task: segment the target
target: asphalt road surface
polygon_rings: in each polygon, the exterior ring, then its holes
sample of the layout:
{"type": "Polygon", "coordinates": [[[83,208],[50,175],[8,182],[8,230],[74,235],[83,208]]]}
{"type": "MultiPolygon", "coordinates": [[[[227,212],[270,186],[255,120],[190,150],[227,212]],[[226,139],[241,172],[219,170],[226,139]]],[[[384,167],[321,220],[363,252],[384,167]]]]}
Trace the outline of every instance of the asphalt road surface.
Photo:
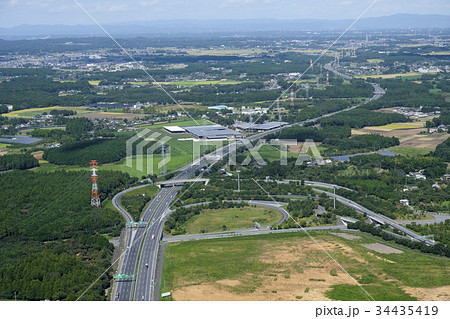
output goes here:
{"type": "MultiPolygon", "coordinates": [[[[164,223],[164,217],[177,194],[182,186],[175,186],[168,188],[162,188],[160,192],[152,199],[143,213],[141,220],[147,225],[141,228],[134,228],[127,231],[125,253],[122,255],[119,266],[118,273],[122,274],[133,275],[133,280],[127,280],[117,281],[113,290],[113,300],[121,301],[138,300],[155,300],[154,291],[156,280],[156,265],[160,239],[164,223]]],[[[237,141],[212,152],[178,170],[179,174],[172,180],[178,180],[191,178],[198,169],[206,167],[222,159],[234,151],[240,146],[244,145],[243,141],[237,141]]],[[[278,132],[283,129],[297,125],[302,126],[307,123],[314,122],[327,117],[357,108],[360,104],[346,109],[323,115],[322,116],[268,131],[255,134],[245,139],[250,142],[256,141],[270,134],[278,132]]],[[[371,83],[374,89],[374,96],[362,104],[368,103],[381,97],[384,93],[383,89],[376,84],[371,83]]],[[[115,197],[114,204],[120,211],[127,221],[132,221],[131,216],[119,205],[119,198],[115,197]]],[[[330,64],[328,69],[340,75],[338,71],[334,70],[330,64]]]]}

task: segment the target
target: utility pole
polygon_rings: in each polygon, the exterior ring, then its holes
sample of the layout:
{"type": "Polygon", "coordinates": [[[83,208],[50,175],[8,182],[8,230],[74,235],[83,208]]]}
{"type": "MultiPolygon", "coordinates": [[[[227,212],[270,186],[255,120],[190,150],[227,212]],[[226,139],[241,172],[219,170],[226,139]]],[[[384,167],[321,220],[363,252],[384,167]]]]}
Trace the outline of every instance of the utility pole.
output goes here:
{"type": "Polygon", "coordinates": [[[240,170],[235,171],[237,172],[238,176],[238,192],[240,192],[240,173],[239,175],[240,171],[240,170]]]}
{"type": "Polygon", "coordinates": [[[280,112],[279,99],[277,99],[277,104],[278,118],[281,123],[282,120],[280,112]]]}
{"type": "Polygon", "coordinates": [[[333,208],[336,209],[336,190],[334,186],[333,187],[333,192],[334,196],[333,203],[333,208]]]}

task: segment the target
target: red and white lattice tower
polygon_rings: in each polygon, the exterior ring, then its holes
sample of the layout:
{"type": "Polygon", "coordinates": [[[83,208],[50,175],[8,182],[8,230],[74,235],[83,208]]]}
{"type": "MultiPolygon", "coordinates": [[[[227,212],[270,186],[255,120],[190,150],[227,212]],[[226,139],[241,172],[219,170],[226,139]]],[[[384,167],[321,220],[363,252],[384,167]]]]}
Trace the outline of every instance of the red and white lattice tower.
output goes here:
{"type": "Polygon", "coordinates": [[[90,163],[92,174],[91,179],[92,177],[92,185],[91,204],[93,206],[99,208],[101,204],[98,191],[97,179],[98,179],[97,173],[98,169],[97,168],[97,164],[98,164],[96,160],[92,160],[90,163]]]}
{"type": "Polygon", "coordinates": [[[292,107],[293,105],[294,107],[294,91],[295,90],[291,89],[291,103],[290,101],[292,107]]]}
{"type": "Polygon", "coordinates": [[[313,61],[314,60],[310,59],[310,67],[313,72],[313,61]]]}
{"type": "Polygon", "coordinates": [[[326,84],[329,85],[329,73],[327,70],[326,75],[326,84]]]}

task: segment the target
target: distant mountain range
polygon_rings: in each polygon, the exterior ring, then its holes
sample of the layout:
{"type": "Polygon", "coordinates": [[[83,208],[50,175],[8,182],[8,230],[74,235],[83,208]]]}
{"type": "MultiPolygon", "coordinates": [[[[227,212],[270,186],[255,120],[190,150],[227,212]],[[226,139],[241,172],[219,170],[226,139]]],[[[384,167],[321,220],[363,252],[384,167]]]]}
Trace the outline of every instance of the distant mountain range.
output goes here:
{"type": "MultiPolygon", "coordinates": [[[[279,31],[336,31],[345,30],[354,20],[330,20],[310,19],[288,20],[266,19],[250,19],[246,20],[187,20],[144,22],[132,22],[103,25],[114,36],[128,37],[152,35],[216,33],[226,33],[230,32],[237,33],[279,31]]],[[[353,30],[419,29],[438,29],[450,28],[450,16],[442,15],[395,14],[397,15],[361,19],[354,25],[353,30]]],[[[105,36],[104,32],[97,25],[22,25],[10,28],[0,28],[0,38],[7,39],[57,37],[68,37],[105,36]]]]}

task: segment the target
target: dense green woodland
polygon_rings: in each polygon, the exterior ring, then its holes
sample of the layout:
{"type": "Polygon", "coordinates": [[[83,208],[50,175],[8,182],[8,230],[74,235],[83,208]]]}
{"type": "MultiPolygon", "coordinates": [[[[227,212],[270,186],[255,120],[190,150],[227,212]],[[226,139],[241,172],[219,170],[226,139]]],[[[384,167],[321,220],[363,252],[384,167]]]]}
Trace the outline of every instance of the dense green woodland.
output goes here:
{"type": "Polygon", "coordinates": [[[379,126],[399,122],[407,122],[411,121],[401,114],[393,113],[387,113],[375,112],[363,109],[356,109],[350,111],[338,114],[331,117],[321,119],[319,123],[323,126],[348,126],[352,128],[361,128],[365,126],[379,126]]]}
{"type": "MultiPolygon", "coordinates": [[[[115,211],[103,208],[98,209],[92,208],[90,204],[91,184],[90,173],[86,171],[69,172],[60,170],[52,173],[41,173],[29,171],[14,171],[0,175],[0,250],[0,299],[12,299],[16,293],[18,299],[33,300],[74,300],[109,266],[113,248],[102,234],[117,236],[124,225],[122,217],[115,211]]],[[[98,171],[100,197],[102,201],[135,181],[126,174],[115,171],[98,171]]],[[[105,300],[104,289],[109,286],[110,279],[107,273],[83,296],[82,300],[105,300]]]]}
{"type": "Polygon", "coordinates": [[[332,138],[325,140],[321,146],[326,146],[327,148],[323,155],[336,154],[345,154],[350,153],[356,151],[360,152],[369,151],[374,151],[399,145],[400,143],[398,138],[394,137],[385,137],[380,135],[374,134],[366,134],[362,135],[357,135],[346,139],[332,138]]]}
{"type": "Polygon", "coordinates": [[[0,156],[0,171],[5,171],[14,169],[23,170],[33,168],[39,166],[39,161],[31,155],[27,154],[9,154],[11,155],[6,155],[0,156]]]}
{"type": "Polygon", "coordinates": [[[101,164],[110,163],[118,161],[126,156],[126,142],[128,138],[126,135],[122,137],[117,137],[113,139],[100,139],[86,140],[69,144],[65,144],[58,148],[48,149],[44,152],[43,158],[51,163],[61,165],[75,165],[88,166],[91,160],[95,159],[101,164]]]}
{"type": "Polygon", "coordinates": [[[369,109],[376,109],[394,107],[418,108],[422,106],[427,107],[431,112],[436,107],[449,109],[450,105],[441,94],[431,93],[429,91],[433,86],[426,85],[426,83],[419,84],[409,81],[404,81],[401,79],[378,79],[373,81],[377,81],[383,88],[387,89],[385,95],[379,99],[371,102],[362,107],[369,109]]]}
{"type": "Polygon", "coordinates": [[[434,153],[435,156],[438,157],[447,162],[450,162],[450,138],[448,138],[442,143],[437,146],[434,153]]]}
{"type": "Polygon", "coordinates": [[[125,209],[133,218],[136,222],[140,219],[142,211],[145,206],[151,199],[151,197],[146,194],[142,195],[143,194],[138,194],[134,195],[126,194],[126,196],[122,196],[120,199],[120,203],[125,209]]]}

